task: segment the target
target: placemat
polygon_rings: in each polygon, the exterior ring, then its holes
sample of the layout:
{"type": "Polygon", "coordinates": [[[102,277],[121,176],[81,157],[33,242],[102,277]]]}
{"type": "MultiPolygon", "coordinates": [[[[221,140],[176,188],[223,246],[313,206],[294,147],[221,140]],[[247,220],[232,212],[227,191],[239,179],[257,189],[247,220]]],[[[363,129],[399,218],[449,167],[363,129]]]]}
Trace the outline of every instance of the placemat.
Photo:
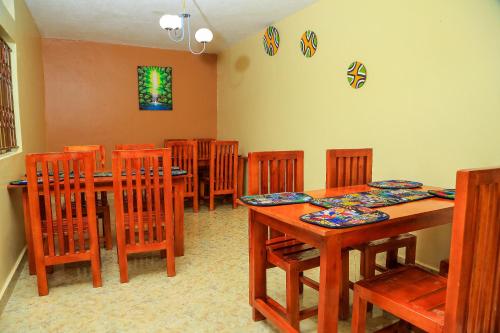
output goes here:
{"type": "Polygon", "coordinates": [[[380,181],[368,183],[369,186],[374,187],[386,189],[408,189],[422,187],[423,184],[419,182],[410,181],[404,180],[387,180],[383,181],[380,181]]]}
{"type": "Polygon", "coordinates": [[[259,195],[241,196],[240,200],[247,204],[255,206],[271,206],[286,205],[293,204],[306,203],[312,200],[312,197],[304,193],[298,192],[281,192],[279,193],[274,193],[259,195]]]}
{"type": "Polygon", "coordinates": [[[304,222],[324,227],[333,229],[354,227],[357,226],[374,223],[389,219],[389,215],[383,212],[364,207],[359,206],[357,207],[335,207],[325,210],[303,215],[299,218],[304,222]]]}
{"type": "Polygon", "coordinates": [[[432,197],[433,196],[426,192],[404,189],[400,189],[396,190],[377,190],[348,194],[341,196],[322,198],[313,200],[309,203],[325,208],[329,208],[338,206],[347,207],[355,207],[359,206],[371,208],[384,207],[423,199],[432,197]]]}
{"type": "Polygon", "coordinates": [[[427,192],[434,196],[447,199],[454,200],[455,198],[456,190],[454,189],[444,189],[440,190],[430,190],[427,192]]]}
{"type": "MultiPolygon", "coordinates": [[[[95,172],[94,175],[95,178],[107,177],[111,177],[114,175],[109,170],[104,172],[95,172]]],[[[177,168],[171,170],[173,176],[187,175],[187,170],[181,170],[177,168]]],[[[27,185],[27,180],[23,179],[19,179],[21,180],[15,180],[8,183],[11,185],[27,185]]],[[[60,181],[64,181],[64,173],[60,171],[59,176],[60,181]]],[[[49,173],[49,182],[53,182],[53,173],[49,173]]],[[[159,169],[158,175],[163,177],[163,171],[159,169]]],[[[70,173],[70,178],[74,178],[74,174],[72,170],[70,173]]],[[[39,178],[37,183],[43,183],[43,179],[39,178]]],[[[143,175],[145,174],[145,170],[141,170],[141,174],[143,175]]],[[[122,172],[122,176],[126,176],[126,172],[122,172]]],[[[83,173],[79,176],[82,178],[85,177],[83,173]]],[[[151,170],[151,176],[153,176],[153,172],[151,170]]],[[[41,173],[36,174],[40,177],[41,173]]],[[[132,172],[132,175],[135,175],[135,172],[132,172]]]]}

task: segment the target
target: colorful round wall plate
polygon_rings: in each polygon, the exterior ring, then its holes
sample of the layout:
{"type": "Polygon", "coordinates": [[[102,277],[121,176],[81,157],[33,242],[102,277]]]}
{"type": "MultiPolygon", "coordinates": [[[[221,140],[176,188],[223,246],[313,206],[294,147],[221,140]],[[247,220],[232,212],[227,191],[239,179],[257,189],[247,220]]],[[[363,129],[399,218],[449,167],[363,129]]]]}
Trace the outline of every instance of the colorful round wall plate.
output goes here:
{"type": "Polygon", "coordinates": [[[389,189],[402,189],[417,188],[422,187],[423,184],[418,182],[403,180],[384,180],[386,181],[381,181],[368,183],[369,186],[378,188],[389,189]]]}
{"type": "Polygon", "coordinates": [[[305,57],[310,58],[316,53],[318,45],[318,39],[316,33],[312,31],[308,30],[303,33],[300,41],[300,45],[302,53],[305,57]]]}
{"type": "Polygon", "coordinates": [[[453,200],[455,199],[456,190],[454,189],[444,189],[440,190],[430,190],[427,192],[431,194],[434,196],[441,198],[453,200]]]}
{"type": "Polygon", "coordinates": [[[346,228],[383,221],[389,219],[389,215],[383,212],[364,207],[342,207],[338,206],[325,210],[303,215],[300,218],[302,221],[324,227],[333,229],[340,228],[346,228]]]}
{"type": "Polygon", "coordinates": [[[351,63],[348,69],[347,73],[347,77],[348,81],[351,86],[352,87],[356,89],[361,88],[365,83],[367,77],[367,73],[366,68],[361,62],[356,61],[352,63],[351,63]]]}
{"type": "Polygon", "coordinates": [[[270,27],[267,27],[263,37],[263,43],[265,51],[269,56],[274,56],[278,51],[280,42],[280,38],[279,33],[276,27],[272,26],[268,26],[270,27]]]}

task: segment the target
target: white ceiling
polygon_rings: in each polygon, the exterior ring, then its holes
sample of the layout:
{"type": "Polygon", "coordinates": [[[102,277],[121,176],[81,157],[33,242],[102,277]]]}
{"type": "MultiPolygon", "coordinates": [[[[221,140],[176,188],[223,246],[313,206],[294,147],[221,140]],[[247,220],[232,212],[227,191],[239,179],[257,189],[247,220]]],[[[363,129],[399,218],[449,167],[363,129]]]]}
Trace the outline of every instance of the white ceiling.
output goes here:
{"type": "MultiPolygon", "coordinates": [[[[158,21],[164,13],[175,14],[182,12],[182,0],[25,0],[44,38],[54,38],[92,41],[171,49],[187,50],[186,41],[177,44],[169,40],[166,32],[160,28],[158,21]]],[[[209,27],[214,33],[214,40],[209,46],[209,52],[218,52],[229,45],[263,29],[268,25],[281,19],[307,6],[317,0],[186,0],[187,11],[192,15],[192,36],[198,28],[209,27]]]]}

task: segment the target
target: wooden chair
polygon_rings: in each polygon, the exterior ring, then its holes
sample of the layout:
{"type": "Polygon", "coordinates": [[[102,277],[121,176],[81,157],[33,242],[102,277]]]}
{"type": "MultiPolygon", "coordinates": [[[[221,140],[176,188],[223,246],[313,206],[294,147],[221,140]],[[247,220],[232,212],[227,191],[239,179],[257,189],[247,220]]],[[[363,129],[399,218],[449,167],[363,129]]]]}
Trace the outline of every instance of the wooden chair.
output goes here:
{"type": "Polygon", "coordinates": [[[26,167],[28,186],[29,207],[31,216],[31,223],[39,296],[48,295],[47,268],[55,265],[83,261],[90,261],[94,287],[100,287],[102,283],[100,269],[99,242],[96,218],[94,183],[94,155],[90,152],[66,152],[62,153],[30,154],[26,155],[26,167]],[[70,178],[71,171],[75,175],[81,175],[80,177],[70,178]],[[42,172],[39,178],[37,172],[42,172]],[[83,211],[88,212],[84,217],[83,211]]]}
{"type": "Polygon", "coordinates": [[[182,140],[176,141],[170,140],[166,142],[166,148],[170,148],[172,155],[172,165],[178,166],[181,170],[185,170],[193,176],[186,179],[186,186],[184,194],[184,197],[191,197],[193,200],[193,208],[194,212],[199,212],[199,200],[198,193],[199,189],[198,166],[197,142],[193,140],[182,140]]]}
{"type": "MultiPolygon", "coordinates": [[[[300,320],[308,318],[317,314],[317,305],[300,311],[300,295],[303,291],[304,284],[319,291],[319,283],[304,276],[303,271],[319,267],[320,261],[320,251],[309,245],[270,229],[267,244],[267,259],[270,267],[279,267],[286,271],[286,306],[284,307],[274,300],[270,300],[290,324],[299,331],[300,327],[300,320]]],[[[253,152],[248,154],[248,194],[252,195],[282,192],[302,192],[304,188],[304,151],[275,151],[273,152],[253,152]]],[[[347,304],[347,317],[344,311],[340,311],[342,319],[347,319],[348,313],[349,300],[347,297],[347,303],[341,298],[341,304],[347,304]]]]}
{"type": "Polygon", "coordinates": [[[202,179],[200,189],[200,196],[205,197],[205,191],[206,185],[208,182],[209,194],[209,210],[215,210],[215,196],[222,195],[232,195],[233,208],[236,208],[237,204],[238,162],[238,141],[212,141],[210,147],[210,164],[209,177],[202,179]]]}
{"type": "Polygon", "coordinates": [[[116,229],[119,267],[120,267],[120,283],[128,282],[128,267],[127,254],[156,251],[166,251],[168,276],[175,276],[174,237],[172,198],[171,153],[170,149],[147,149],[145,150],[122,150],[113,152],[113,185],[115,197],[116,229]],[[139,171],[142,166],[146,170],[143,174],[139,171]],[[124,200],[125,196],[129,200],[124,200]]]}
{"type": "MultiPolygon", "coordinates": [[[[101,238],[104,242],[105,248],[110,251],[113,247],[112,242],[111,226],[110,209],[109,204],[107,198],[107,194],[106,190],[101,192],[97,192],[98,196],[96,199],[96,208],[97,216],[101,219],[103,232],[101,238]]],[[[80,145],[78,146],[65,146],[64,149],[65,152],[76,152],[80,151],[85,152],[90,152],[94,153],[96,164],[96,171],[105,171],[105,149],[103,145],[80,145]]]]}
{"type": "Polygon", "coordinates": [[[489,169],[463,170],[457,173],[456,195],[452,229],[452,236],[448,278],[431,273],[414,266],[405,267],[379,275],[373,278],[356,283],[354,287],[354,304],[352,326],[352,332],[365,332],[367,302],[372,303],[413,325],[428,332],[474,332],[489,333],[500,332],[500,167],[489,169]]]}
{"type": "MultiPolygon", "coordinates": [[[[333,149],[327,150],[326,161],[326,184],[327,188],[359,185],[366,184],[372,181],[372,148],[366,149],[333,149]]],[[[408,233],[396,237],[383,239],[362,244],[353,248],[361,252],[360,271],[364,278],[369,278],[375,276],[376,270],[380,271],[384,271],[398,267],[398,248],[406,248],[405,264],[415,264],[416,240],[416,236],[408,233]],[[386,252],[386,263],[385,267],[376,264],[376,254],[386,252]]]]}
{"type": "Polygon", "coordinates": [[[198,147],[198,159],[201,160],[205,160],[209,161],[210,159],[210,143],[216,139],[212,139],[209,138],[205,139],[193,139],[197,141],[198,147]]]}
{"type": "Polygon", "coordinates": [[[151,149],[155,149],[155,145],[153,144],[116,144],[115,147],[116,150],[134,150],[151,149]]]}

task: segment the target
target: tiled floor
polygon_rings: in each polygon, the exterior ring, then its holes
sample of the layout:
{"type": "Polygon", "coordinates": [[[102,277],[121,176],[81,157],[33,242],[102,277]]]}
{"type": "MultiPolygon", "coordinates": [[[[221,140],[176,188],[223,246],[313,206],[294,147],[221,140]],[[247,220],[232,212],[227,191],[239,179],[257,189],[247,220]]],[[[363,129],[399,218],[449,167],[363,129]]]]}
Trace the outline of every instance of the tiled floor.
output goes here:
{"type": "MultiPolygon", "coordinates": [[[[194,214],[188,207],[185,218],[186,256],[176,259],[176,276],[170,279],[166,274],[166,262],[157,253],[138,256],[129,260],[130,283],[120,284],[116,254],[115,250],[102,252],[102,266],[103,288],[92,288],[89,266],[74,265],[70,267],[58,266],[49,278],[49,296],[38,297],[35,276],[29,276],[26,266],[23,270],[12,295],[0,319],[0,332],[225,332],[277,332],[270,324],[264,321],[254,323],[251,318],[251,309],[248,303],[248,255],[247,210],[243,206],[233,210],[228,206],[219,206],[216,211],[209,212],[204,206],[199,214],[194,214]]],[[[283,303],[284,297],[284,274],[279,268],[268,270],[269,293],[283,303]]],[[[368,326],[372,330],[392,321],[376,311],[368,326]]],[[[316,317],[301,322],[302,332],[316,332],[316,317]]],[[[306,288],[303,301],[305,305],[317,303],[317,292],[306,288]]],[[[351,278],[358,276],[359,255],[352,254],[351,278]]],[[[350,332],[350,322],[340,322],[340,332],[350,332]]],[[[318,270],[306,274],[317,279],[318,270]]]]}

